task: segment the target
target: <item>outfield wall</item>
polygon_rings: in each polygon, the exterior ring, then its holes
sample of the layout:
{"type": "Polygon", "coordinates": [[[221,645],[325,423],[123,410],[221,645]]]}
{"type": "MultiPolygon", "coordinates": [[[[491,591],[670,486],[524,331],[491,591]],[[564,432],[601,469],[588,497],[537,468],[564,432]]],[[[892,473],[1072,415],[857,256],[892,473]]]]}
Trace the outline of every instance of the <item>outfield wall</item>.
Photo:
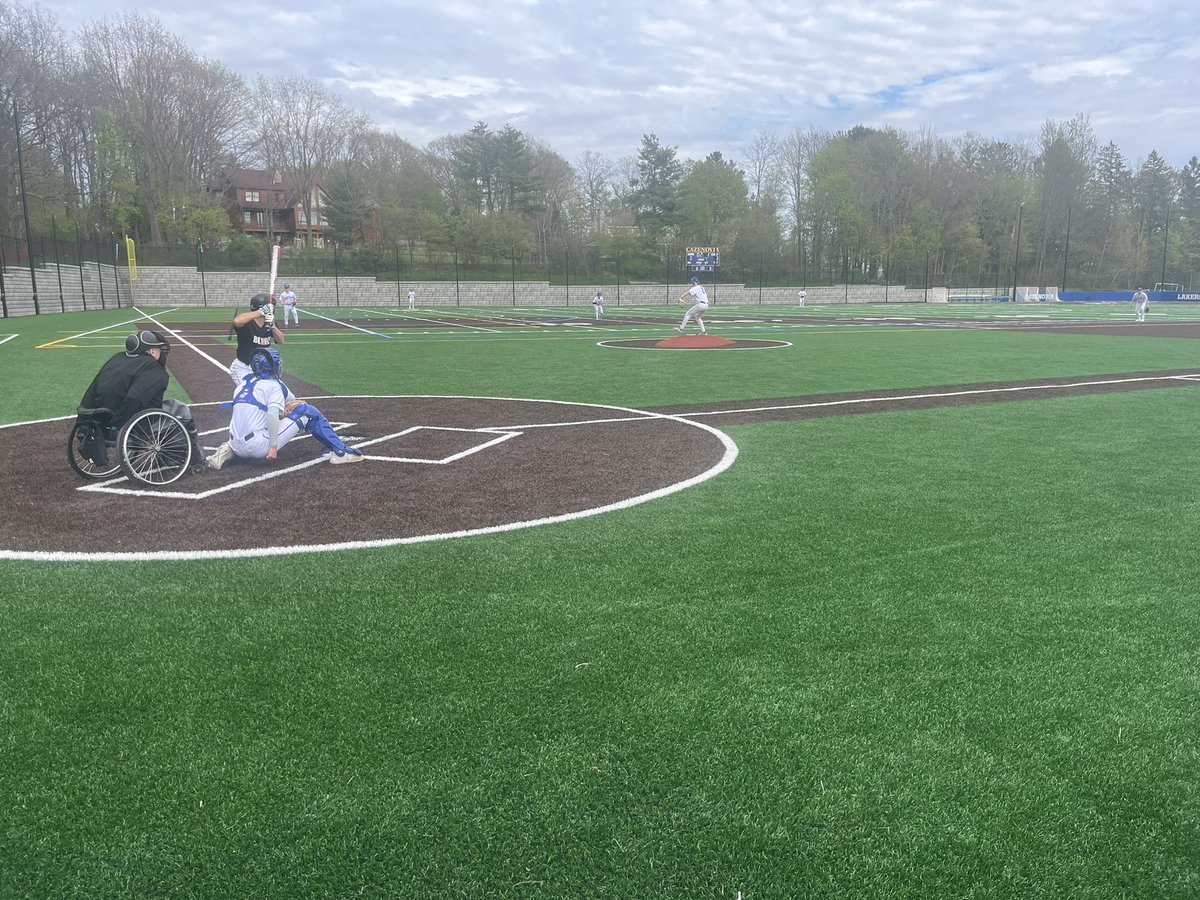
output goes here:
{"type": "MultiPolygon", "coordinates": [[[[1059,297],[1062,302],[1131,302],[1133,291],[1103,291],[1101,292],[1060,292],[1059,297]]],[[[1148,296],[1151,302],[1195,302],[1200,301],[1200,292],[1194,291],[1148,291],[1148,296]]]]}
{"type": "MultiPolygon", "coordinates": [[[[302,307],[350,307],[407,306],[407,290],[414,289],[418,307],[589,307],[596,291],[603,291],[606,307],[673,305],[687,284],[593,284],[552,285],[547,282],[381,282],[372,277],[283,276],[277,279],[276,292],[290,282],[302,307]]],[[[237,307],[246,305],[251,295],[268,290],[266,273],[206,272],[186,267],[139,266],[137,279],[131,286],[126,268],[86,262],[84,266],[50,265],[36,271],[39,312],[81,311],[142,303],[155,305],[237,307]]],[[[946,288],[908,288],[892,285],[835,285],[807,288],[807,304],[947,302],[946,288]]],[[[719,283],[705,285],[713,305],[796,305],[799,287],[763,287],[719,283]]],[[[9,267],[4,270],[4,304],[7,316],[34,315],[33,285],[29,270],[9,267]]]]}

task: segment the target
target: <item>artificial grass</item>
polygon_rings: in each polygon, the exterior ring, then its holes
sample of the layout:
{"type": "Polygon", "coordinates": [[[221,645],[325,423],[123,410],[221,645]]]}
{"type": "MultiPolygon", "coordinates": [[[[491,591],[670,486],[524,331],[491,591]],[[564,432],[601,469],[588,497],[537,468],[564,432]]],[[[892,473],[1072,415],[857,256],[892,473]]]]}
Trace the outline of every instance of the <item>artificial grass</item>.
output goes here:
{"type": "Polygon", "coordinates": [[[133,566],[0,564],[4,747],[0,794],[13,798],[0,838],[0,881],[16,896],[610,896],[1045,897],[1188,896],[1200,888],[1195,648],[1200,621],[1192,596],[1197,506],[1185,489],[1198,475],[1185,389],[731,427],[742,454],[722,477],[650,505],[550,528],[379,551],[255,561],[133,566]]]}

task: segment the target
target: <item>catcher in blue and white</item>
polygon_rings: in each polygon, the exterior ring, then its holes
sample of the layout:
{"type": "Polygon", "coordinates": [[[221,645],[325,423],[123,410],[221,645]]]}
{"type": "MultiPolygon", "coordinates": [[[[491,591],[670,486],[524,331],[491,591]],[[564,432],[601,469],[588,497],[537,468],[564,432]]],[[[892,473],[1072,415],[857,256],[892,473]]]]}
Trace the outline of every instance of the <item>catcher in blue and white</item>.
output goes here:
{"type": "Polygon", "coordinates": [[[282,362],[279,352],[273,348],[257,349],[250,358],[251,374],[247,375],[233,397],[229,438],[207,460],[208,468],[221,469],[234,455],[240,458],[275,460],[283,447],[302,433],[307,433],[330,452],[329,461],[334,464],[361,462],[364,458],[361,452],[348,446],[336,433],[330,423],[315,406],[293,397],[280,379],[282,362]]]}

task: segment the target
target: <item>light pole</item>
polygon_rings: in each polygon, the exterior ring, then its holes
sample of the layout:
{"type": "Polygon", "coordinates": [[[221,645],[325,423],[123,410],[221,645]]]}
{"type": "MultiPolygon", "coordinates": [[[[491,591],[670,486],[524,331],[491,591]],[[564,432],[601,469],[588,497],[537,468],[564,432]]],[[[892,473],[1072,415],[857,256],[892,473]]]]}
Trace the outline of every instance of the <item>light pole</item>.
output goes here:
{"type": "Polygon", "coordinates": [[[16,145],[19,181],[19,185],[26,237],[27,260],[30,273],[32,293],[35,315],[40,313],[38,292],[35,267],[32,252],[33,248],[27,198],[24,175],[22,145],[20,131],[20,122],[16,97],[10,94],[12,101],[13,119],[16,145]]]}
{"type": "Polygon", "coordinates": [[[1020,203],[1018,211],[1018,219],[1016,231],[1013,281],[1012,302],[1016,302],[1020,251],[1020,241],[1024,202],[1023,199],[1020,203]]]}
{"type": "Polygon", "coordinates": [[[1065,243],[1064,247],[1063,270],[1062,285],[1061,289],[1064,293],[1067,288],[1067,281],[1068,263],[1072,208],[1068,204],[1065,243]]]}
{"type": "Polygon", "coordinates": [[[1170,204],[1168,201],[1166,215],[1164,222],[1164,242],[1162,260],[1162,273],[1160,279],[1161,290],[1165,290],[1165,280],[1167,260],[1168,242],[1170,214],[1170,204]]]}

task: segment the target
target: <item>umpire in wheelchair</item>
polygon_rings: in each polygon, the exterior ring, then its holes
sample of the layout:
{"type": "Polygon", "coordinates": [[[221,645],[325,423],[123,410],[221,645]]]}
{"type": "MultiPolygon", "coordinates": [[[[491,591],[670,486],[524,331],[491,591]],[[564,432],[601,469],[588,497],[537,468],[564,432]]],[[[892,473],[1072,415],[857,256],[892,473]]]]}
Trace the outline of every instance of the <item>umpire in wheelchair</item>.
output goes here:
{"type": "Polygon", "coordinates": [[[101,470],[116,469],[116,463],[109,460],[110,442],[128,423],[145,410],[159,410],[179,421],[193,448],[198,448],[195,423],[190,410],[186,404],[174,399],[164,400],[164,393],[170,383],[166,365],[171,345],[160,333],[150,330],[141,330],[126,337],[124,351],[113,355],[101,368],[87,389],[77,411],[79,422],[99,423],[102,427],[89,429],[85,434],[79,446],[80,455],[101,470]]]}

